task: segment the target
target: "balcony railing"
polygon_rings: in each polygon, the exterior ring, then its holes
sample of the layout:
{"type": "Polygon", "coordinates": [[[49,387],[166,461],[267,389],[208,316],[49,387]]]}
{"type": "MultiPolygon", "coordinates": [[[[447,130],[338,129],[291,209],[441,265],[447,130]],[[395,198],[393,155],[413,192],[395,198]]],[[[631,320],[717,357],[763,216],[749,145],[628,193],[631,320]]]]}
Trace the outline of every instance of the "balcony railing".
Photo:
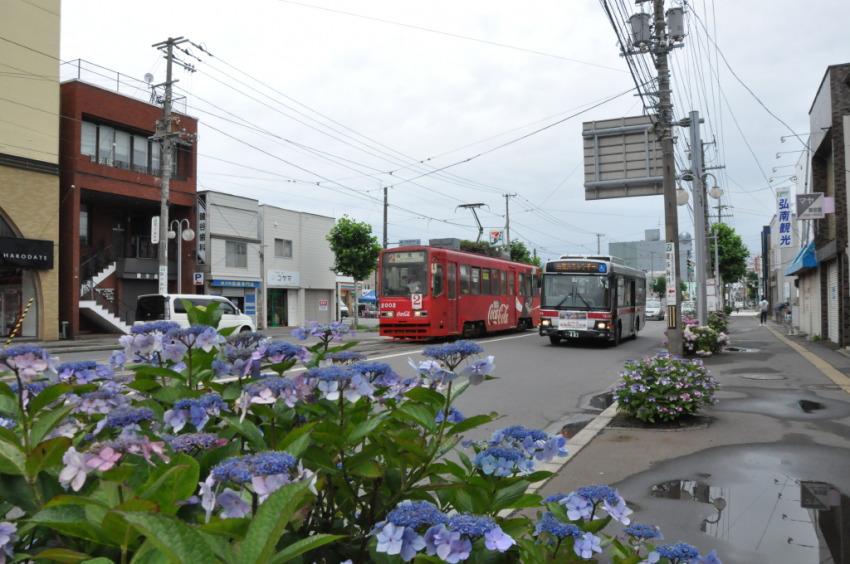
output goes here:
{"type": "MultiPolygon", "coordinates": [[[[161,169],[140,165],[133,164],[118,160],[88,155],[92,163],[98,164],[115,168],[161,177],[162,173],[161,169]]],[[[186,181],[187,177],[183,174],[172,172],[171,179],[181,181],[186,181]]]]}

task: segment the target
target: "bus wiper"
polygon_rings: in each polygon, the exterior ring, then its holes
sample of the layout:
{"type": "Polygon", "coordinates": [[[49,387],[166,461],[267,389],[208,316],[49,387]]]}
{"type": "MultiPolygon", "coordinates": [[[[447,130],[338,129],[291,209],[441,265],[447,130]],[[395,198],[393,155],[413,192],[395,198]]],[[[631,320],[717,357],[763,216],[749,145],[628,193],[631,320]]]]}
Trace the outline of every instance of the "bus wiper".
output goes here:
{"type": "Polygon", "coordinates": [[[575,292],[575,295],[579,297],[584,304],[585,304],[588,309],[591,309],[591,306],[589,304],[583,297],[580,293],[581,292],[575,292]]]}

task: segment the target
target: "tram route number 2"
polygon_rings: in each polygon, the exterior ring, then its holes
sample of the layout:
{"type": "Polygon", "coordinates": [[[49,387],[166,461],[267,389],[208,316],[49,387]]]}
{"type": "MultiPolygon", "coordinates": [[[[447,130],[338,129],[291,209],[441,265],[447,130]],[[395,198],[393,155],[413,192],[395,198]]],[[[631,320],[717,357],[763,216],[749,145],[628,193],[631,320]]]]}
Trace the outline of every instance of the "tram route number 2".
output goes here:
{"type": "Polygon", "coordinates": [[[422,294],[412,294],[411,299],[412,309],[417,310],[421,310],[422,306],[422,294]]]}

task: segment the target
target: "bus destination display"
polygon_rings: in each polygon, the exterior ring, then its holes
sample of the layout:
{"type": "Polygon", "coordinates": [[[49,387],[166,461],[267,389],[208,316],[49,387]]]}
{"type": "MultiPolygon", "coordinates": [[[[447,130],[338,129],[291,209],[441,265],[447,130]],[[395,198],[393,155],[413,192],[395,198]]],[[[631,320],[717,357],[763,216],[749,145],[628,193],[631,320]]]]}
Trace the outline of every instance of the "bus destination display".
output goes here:
{"type": "Polygon", "coordinates": [[[566,272],[573,273],[607,273],[607,265],[603,263],[579,261],[551,261],[546,264],[546,272],[553,273],[566,272]]]}

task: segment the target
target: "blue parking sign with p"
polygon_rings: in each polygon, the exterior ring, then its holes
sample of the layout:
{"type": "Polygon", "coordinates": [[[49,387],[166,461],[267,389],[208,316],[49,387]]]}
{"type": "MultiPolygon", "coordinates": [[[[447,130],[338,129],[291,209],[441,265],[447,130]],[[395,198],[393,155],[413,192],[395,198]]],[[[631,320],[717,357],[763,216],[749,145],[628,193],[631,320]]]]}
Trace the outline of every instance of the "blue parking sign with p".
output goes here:
{"type": "Polygon", "coordinates": [[[194,278],[194,284],[197,285],[203,285],[204,281],[204,273],[197,272],[193,274],[194,278]]]}

